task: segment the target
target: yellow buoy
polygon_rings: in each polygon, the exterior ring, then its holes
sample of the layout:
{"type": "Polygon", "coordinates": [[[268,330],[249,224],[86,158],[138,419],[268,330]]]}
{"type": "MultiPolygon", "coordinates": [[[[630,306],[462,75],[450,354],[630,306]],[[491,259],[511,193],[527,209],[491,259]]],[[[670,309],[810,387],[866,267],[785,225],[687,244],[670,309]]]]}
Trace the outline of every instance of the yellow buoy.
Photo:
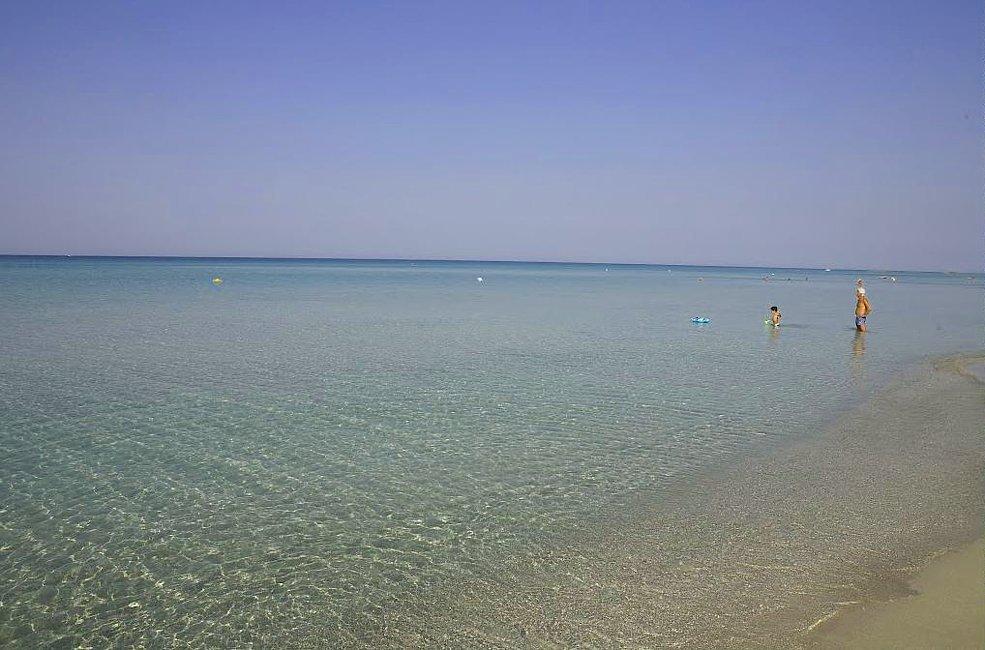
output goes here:
{"type": "Polygon", "coordinates": [[[222,284],[223,281],[221,277],[217,276],[216,276],[212,278],[212,282],[214,285],[218,285],[222,284]]]}

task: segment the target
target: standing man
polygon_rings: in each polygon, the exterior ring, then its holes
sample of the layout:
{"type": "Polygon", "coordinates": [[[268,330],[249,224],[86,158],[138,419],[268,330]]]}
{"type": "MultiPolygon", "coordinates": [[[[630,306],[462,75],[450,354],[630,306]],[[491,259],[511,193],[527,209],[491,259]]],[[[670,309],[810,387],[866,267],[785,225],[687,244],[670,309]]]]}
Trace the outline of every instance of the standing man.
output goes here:
{"type": "Polygon", "coordinates": [[[871,311],[871,306],[866,295],[866,291],[862,284],[862,280],[858,279],[856,286],[856,296],[857,302],[855,310],[855,323],[857,331],[862,332],[867,332],[866,318],[871,311]]]}

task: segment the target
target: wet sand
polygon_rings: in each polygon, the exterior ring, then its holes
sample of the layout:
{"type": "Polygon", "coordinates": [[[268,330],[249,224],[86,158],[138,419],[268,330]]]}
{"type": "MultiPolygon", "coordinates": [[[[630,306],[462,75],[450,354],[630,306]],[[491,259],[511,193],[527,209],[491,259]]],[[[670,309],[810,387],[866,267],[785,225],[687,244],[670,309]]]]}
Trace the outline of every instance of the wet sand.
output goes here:
{"type": "Polygon", "coordinates": [[[908,582],[914,594],[887,602],[874,602],[852,608],[817,628],[816,648],[823,649],[921,650],[931,648],[966,649],[972,650],[985,647],[985,540],[979,540],[974,544],[935,558],[908,582]]]}
{"type": "MultiPolygon", "coordinates": [[[[816,622],[815,644],[818,649],[908,649],[919,650],[928,648],[973,649],[985,648],[985,538],[955,550],[945,551],[927,561],[906,583],[911,593],[886,601],[869,600],[832,613],[829,618],[816,622]]],[[[985,383],[985,361],[975,356],[941,359],[935,364],[938,371],[953,372],[985,383]]]]}
{"type": "Polygon", "coordinates": [[[982,425],[985,385],[965,368],[982,358],[946,359],[902,379],[825,430],[764,457],[721,468],[701,481],[657,494],[643,495],[617,512],[607,512],[532,556],[501,556],[499,574],[433,592],[425,608],[412,607],[386,612],[387,628],[357,631],[359,641],[376,646],[595,647],[814,648],[825,623],[863,604],[899,599],[913,593],[907,579],[932,556],[982,537],[985,512],[985,432],[982,425]]]}

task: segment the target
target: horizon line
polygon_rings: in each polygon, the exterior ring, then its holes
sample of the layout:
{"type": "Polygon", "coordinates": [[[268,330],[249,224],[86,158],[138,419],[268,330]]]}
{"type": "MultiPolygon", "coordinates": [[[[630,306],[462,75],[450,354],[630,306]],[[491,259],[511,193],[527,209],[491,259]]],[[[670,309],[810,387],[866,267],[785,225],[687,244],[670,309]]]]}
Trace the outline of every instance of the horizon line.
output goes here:
{"type": "Polygon", "coordinates": [[[891,271],[917,273],[970,274],[983,274],[985,270],[969,271],[954,269],[867,268],[796,266],[767,266],[736,264],[700,264],[645,262],[605,262],[562,260],[496,259],[446,258],[362,257],[259,256],[253,255],[157,255],[135,254],[82,254],[50,253],[0,253],[0,258],[20,257],[25,258],[75,258],[98,259],[189,260],[247,260],[302,261],[369,262],[440,262],[506,264],[513,263],[600,266],[667,267],[758,269],[779,269],[821,271],[886,272],[891,271]]]}

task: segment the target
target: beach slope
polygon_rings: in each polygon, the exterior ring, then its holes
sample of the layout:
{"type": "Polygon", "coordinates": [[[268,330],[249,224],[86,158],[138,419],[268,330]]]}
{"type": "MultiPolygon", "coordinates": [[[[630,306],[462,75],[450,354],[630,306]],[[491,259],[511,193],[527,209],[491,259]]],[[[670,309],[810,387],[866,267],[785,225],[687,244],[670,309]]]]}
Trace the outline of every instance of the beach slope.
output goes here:
{"type": "Polygon", "coordinates": [[[976,638],[973,586],[964,578],[982,576],[972,563],[980,545],[907,584],[917,570],[945,550],[962,547],[981,537],[985,502],[985,431],[982,424],[985,387],[966,367],[978,358],[944,359],[909,375],[817,433],[765,456],[721,468],[696,485],[692,482],[605,514],[531,557],[503,556],[498,574],[432,594],[427,610],[392,612],[387,631],[370,632],[364,640],[381,645],[453,645],[469,642],[491,647],[561,647],[580,646],[796,648],[825,647],[868,647],[881,629],[890,648],[902,637],[925,647],[965,647],[976,638]],[[892,638],[889,629],[904,618],[915,631],[892,638]]]}

